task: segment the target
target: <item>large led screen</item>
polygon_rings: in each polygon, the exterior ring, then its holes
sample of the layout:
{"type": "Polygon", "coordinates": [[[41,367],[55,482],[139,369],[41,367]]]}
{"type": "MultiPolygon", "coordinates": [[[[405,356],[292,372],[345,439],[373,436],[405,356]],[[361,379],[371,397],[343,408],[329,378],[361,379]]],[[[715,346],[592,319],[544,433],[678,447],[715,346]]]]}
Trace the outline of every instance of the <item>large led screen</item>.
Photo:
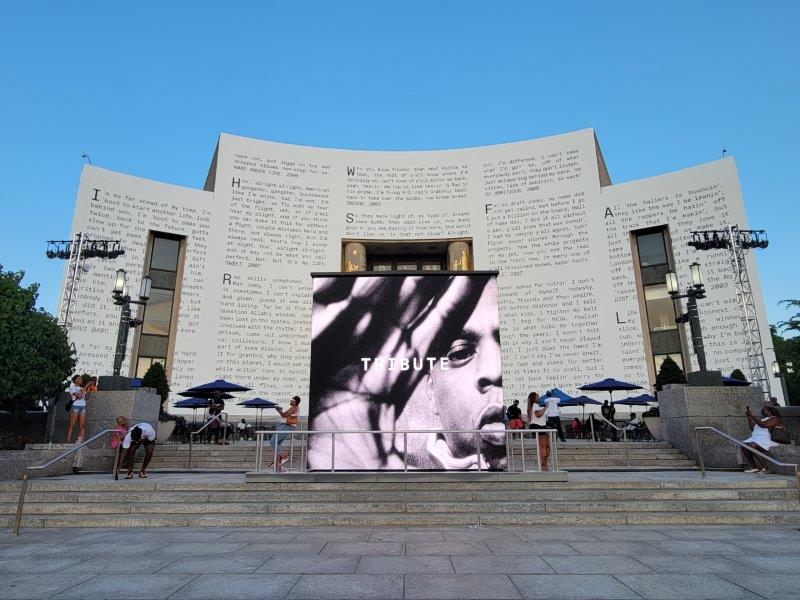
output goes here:
{"type": "Polygon", "coordinates": [[[505,469],[506,461],[504,415],[499,327],[497,276],[496,272],[411,274],[327,274],[314,276],[313,297],[309,429],[315,431],[308,443],[308,467],[313,470],[442,470],[505,469]]]}

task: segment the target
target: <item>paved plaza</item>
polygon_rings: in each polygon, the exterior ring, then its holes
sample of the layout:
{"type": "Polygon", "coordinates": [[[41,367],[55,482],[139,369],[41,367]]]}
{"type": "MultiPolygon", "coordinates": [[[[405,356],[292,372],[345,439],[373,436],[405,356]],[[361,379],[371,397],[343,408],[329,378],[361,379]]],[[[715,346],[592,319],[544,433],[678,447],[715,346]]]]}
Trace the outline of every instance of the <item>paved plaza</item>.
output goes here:
{"type": "Polygon", "coordinates": [[[374,528],[277,528],[24,529],[18,537],[7,530],[0,531],[0,597],[11,599],[57,598],[62,599],[106,598],[118,600],[156,598],[198,599],[437,598],[668,599],[719,599],[800,598],[800,529],[789,527],[628,527],[551,528],[531,527],[374,528]]]}

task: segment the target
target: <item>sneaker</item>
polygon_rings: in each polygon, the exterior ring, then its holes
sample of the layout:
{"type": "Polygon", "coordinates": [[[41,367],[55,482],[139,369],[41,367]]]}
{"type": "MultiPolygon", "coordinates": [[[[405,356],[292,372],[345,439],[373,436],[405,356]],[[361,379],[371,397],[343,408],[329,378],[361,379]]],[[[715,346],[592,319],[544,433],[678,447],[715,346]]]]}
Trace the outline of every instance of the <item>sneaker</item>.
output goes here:
{"type": "Polygon", "coordinates": [[[759,472],[759,469],[755,468],[749,468],[744,470],[745,473],[755,473],[759,472]]]}

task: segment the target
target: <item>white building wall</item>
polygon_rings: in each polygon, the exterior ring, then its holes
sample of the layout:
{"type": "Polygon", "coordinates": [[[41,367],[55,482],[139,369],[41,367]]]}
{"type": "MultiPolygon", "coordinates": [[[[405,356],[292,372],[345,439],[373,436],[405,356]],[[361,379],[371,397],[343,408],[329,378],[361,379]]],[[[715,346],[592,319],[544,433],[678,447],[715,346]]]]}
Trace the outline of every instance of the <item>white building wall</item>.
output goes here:
{"type": "MultiPolygon", "coordinates": [[[[174,391],[219,377],[252,386],[256,395],[282,401],[295,394],[308,397],[311,271],[339,271],[342,238],[397,239],[473,238],[474,268],[500,270],[504,387],[507,401],[557,385],[572,393],[580,385],[609,375],[649,386],[627,232],[653,225],[669,224],[680,278],[686,282],[688,264],[697,257],[703,264],[710,297],[700,304],[709,365],[727,372],[745,366],[734,296],[725,254],[697,256],[685,243],[691,229],[721,227],[729,220],[746,225],[735,167],[730,159],[646,180],[600,189],[594,131],[585,130],[549,138],[478,148],[425,152],[366,152],[293,146],[222,134],[216,156],[213,193],[177,187],[86,166],[81,179],[73,230],[123,240],[128,254],[89,273],[82,283],[72,338],[79,350],[80,369],[101,373],[111,372],[119,309],[109,301],[113,272],[122,265],[136,286],[140,277],[149,229],[186,235],[189,240],[172,380],[174,391]]],[[[763,302],[758,308],[768,337],[763,302]]]]}

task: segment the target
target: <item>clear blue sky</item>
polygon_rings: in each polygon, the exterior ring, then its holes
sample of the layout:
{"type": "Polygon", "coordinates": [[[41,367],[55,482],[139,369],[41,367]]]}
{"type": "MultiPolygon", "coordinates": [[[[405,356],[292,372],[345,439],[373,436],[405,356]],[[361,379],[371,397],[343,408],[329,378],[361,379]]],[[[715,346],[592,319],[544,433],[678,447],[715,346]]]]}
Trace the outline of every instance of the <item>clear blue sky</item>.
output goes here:
{"type": "Polygon", "coordinates": [[[339,1],[315,2],[16,2],[4,4],[0,28],[0,167],[4,232],[0,246],[0,261],[6,269],[25,269],[28,280],[41,282],[41,306],[54,311],[63,264],[44,258],[44,240],[68,236],[84,151],[100,167],[197,188],[202,186],[219,131],[298,144],[363,149],[436,149],[500,143],[595,127],[614,182],[646,177],[720,158],[723,145],[736,158],[751,226],[767,229],[772,243],[758,258],[770,322],[786,318],[777,300],[800,297],[798,265],[798,142],[800,131],[800,2],[679,1],[661,2],[339,1]]]}

